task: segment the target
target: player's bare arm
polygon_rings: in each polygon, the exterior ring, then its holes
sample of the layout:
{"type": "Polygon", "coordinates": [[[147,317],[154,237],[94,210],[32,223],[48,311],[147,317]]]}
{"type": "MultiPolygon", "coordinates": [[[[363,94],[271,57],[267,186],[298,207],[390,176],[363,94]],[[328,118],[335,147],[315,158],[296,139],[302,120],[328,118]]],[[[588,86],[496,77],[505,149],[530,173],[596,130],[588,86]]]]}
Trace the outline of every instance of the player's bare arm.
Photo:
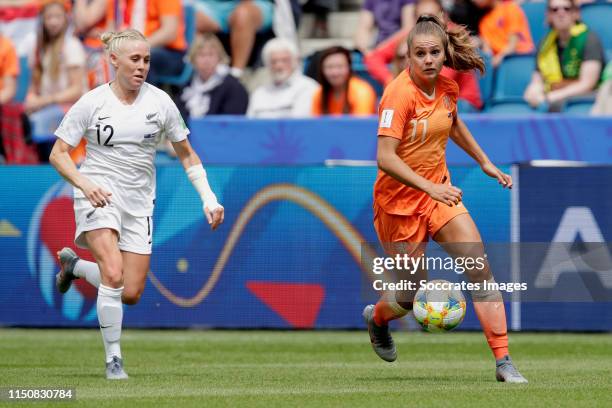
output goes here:
{"type": "Polygon", "coordinates": [[[457,187],[447,184],[437,184],[426,179],[415,172],[397,155],[397,149],[401,140],[396,138],[385,136],[378,136],[378,145],[377,162],[380,169],[395,179],[408,186],[422,191],[426,193],[435,200],[451,206],[456,204],[461,201],[462,191],[457,187]]]}
{"type": "Polygon", "coordinates": [[[110,203],[111,193],[94,184],[86,177],[81,174],[72,160],[69,153],[73,146],[58,138],[55,143],[50,154],[49,161],[63,178],[76,187],[79,188],[94,207],[103,207],[110,203]]]}
{"type": "Polygon", "coordinates": [[[200,195],[203,203],[203,207],[207,220],[213,231],[224,221],[224,208],[217,202],[217,198],[210,188],[207,179],[206,173],[198,156],[187,139],[177,142],[173,142],[173,147],[189,178],[200,195]]]}
{"type": "Polygon", "coordinates": [[[463,150],[479,164],[483,172],[489,176],[498,180],[499,183],[505,188],[512,188],[512,179],[510,175],[504,173],[495,166],[490,160],[486,154],[478,144],[464,122],[458,117],[457,117],[451,129],[450,138],[463,150]]]}

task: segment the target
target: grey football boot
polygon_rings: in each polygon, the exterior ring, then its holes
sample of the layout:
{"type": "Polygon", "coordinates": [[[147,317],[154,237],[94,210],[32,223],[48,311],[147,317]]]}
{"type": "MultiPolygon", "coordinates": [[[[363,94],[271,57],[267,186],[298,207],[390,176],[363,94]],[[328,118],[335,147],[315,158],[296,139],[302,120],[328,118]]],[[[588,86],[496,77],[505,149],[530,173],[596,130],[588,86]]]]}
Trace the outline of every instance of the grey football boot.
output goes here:
{"type": "Polygon", "coordinates": [[[77,255],[71,248],[65,247],[58,252],[57,255],[60,265],[61,269],[56,275],[56,287],[60,293],[64,293],[68,291],[74,279],[78,279],[73,273],[76,262],[80,259],[77,255]]]}
{"type": "Polygon", "coordinates": [[[373,319],[374,305],[367,305],[363,311],[363,317],[368,328],[371,343],[374,351],[380,358],[388,362],[392,362],[396,360],[397,357],[395,345],[390,333],[388,326],[377,326],[373,319]]]}
{"type": "Polygon", "coordinates": [[[112,362],[106,363],[106,378],[110,380],[117,380],[128,379],[128,375],[125,372],[123,368],[123,360],[117,356],[113,356],[112,362]]]}
{"type": "Polygon", "coordinates": [[[522,376],[513,364],[510,356],[507,355],[501,359],[496,360],[496,377],[497,381],[511,383],[528,383],[527,379],[522,376]]]}

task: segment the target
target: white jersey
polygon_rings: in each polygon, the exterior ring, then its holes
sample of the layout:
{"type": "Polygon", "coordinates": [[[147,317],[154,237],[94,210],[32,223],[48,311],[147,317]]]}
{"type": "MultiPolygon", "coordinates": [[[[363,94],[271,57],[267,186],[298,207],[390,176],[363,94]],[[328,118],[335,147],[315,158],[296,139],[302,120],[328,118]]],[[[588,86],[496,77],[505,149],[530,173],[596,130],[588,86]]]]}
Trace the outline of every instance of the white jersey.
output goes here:
{"type": "MultiPolygon", "coordinates": [[[[126,105],[119,101],[109,84],[101,85],[82,96],[67,113],[55,133],[56,136],[72,146],[77,146],[84,135],[87,141],[86,157],[79,170],[94,183],[111,192],[111,202],[135,217],[152,216],[155,197],[155,172],[154,161],[157,144],[163,136],[174,142],[185,140],[189,132],[182,119],[176,106],[165,92],[144,82],[134,103],[130,105],[126,105]]],[[[80,189],[74,188],[75,199],[85,197],[80,189]]]]}

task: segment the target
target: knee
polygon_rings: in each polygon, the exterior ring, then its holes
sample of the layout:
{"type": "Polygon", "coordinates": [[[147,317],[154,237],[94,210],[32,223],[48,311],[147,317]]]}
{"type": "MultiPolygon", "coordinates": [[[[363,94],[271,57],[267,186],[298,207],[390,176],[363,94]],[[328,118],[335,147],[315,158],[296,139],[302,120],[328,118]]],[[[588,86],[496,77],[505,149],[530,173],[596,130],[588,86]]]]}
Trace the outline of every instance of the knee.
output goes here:
{"type": "Polygon", "coordinates": [[[116,288],[120,288],[123,284],[123,276],[122,272],[121,267],[108,267],[104,272],[104,283],[111,287],[116,288]]]}
{"type": "Polygon", "coordinates": [[[254,26],[258,19],[256,6],[249,3],[251,2],[241,2],[234,10],[231,15],[229,21],[232,26],[232,28],[249,26],[254,26]]]}
{"type": "Polygon", "coordinates": [[[130,288],[131,289],[124,289],[122,296],[122,302],[125,304],[130,305],[134,305],[138,303],[142,295],[143,290],[139,288],[134,289],[130,288]]]}

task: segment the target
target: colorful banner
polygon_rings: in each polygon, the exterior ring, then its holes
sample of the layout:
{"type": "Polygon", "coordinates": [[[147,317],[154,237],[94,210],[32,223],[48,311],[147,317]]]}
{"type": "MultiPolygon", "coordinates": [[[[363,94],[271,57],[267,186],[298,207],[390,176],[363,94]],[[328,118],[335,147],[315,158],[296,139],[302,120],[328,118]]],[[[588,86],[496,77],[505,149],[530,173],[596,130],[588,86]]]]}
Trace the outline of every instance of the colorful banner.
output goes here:
{"type": "MultiPolygon", "coordinates": [[[[158,168],[158,192],[154,223],[154,246],[150,274],[144,294],[138,306],[126,306],[125,325],[132,327],[318,328],[362,328],[361,312],[365,304],[362,288],[360,253],[362,243],[377,241],[372,222],[372,187],[376,174],[375,167],[208,167],[212,187],[227,210],[225,224],[213,233],[204,220],[200,201],[180,166],[158,168]]],[[[53,286],[58,266],[54,253],[64,246],[72,246],[74,228],[71,189],[49,166],[27,167],[0,167],[0,266],[0,325],[47,326],[97,326],[95,311],[96,290],[81,279],[63,296],[53,286]]],[[[508,242],[510,234],[510,194],[476,168],[451,168],[453,182],[464,190],[464,202],[476,221],[485,240],[492,242],[508,242]]],[[[474,329],[480,327],[470,310],[461,328],[474,329]]]]}
{"type": "MultiPolygon", "coordinates": [[[[327,160],[341,159],[348,160],[376,160],[376,118],[322,118],[315,120],[255,120],[238,117],[219,116],[190,122],[192,133],[191,142],[206,162],[224,165],[257,164],[322,164],[327,160]],[[240,146],[240,149],[228,149],[227,146],[240,146]]],[[[612,163],[612,120],[608,118],[597,118],[561,115],[543,115],[508,117],[481,114],[462,116],[473,134],[490,158],[497,164],[510,164],[535,160],[561,160],[584,161],[590,163],[612,163]]],[[[473,160],[450,141],[447,153],[447,162],[451,165],[474,165],[473,160]]]]}

